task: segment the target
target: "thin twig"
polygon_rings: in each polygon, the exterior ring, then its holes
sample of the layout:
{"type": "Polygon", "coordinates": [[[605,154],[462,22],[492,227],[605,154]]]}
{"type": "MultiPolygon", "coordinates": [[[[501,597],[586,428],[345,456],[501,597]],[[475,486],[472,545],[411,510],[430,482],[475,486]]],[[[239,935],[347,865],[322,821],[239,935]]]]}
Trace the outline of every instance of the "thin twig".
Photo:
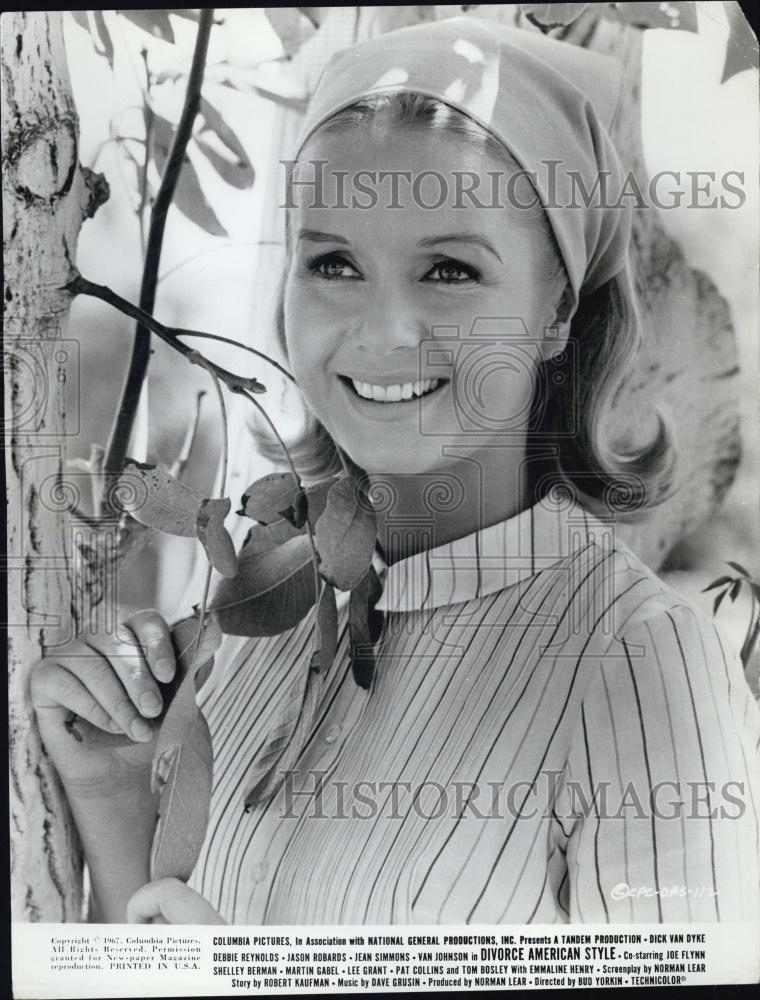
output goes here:
{"type": "Polygon", "coordinates": [[[176,459],[172,464],[169,471],[172,476],[178,479],[184,474],[198,430],[200,418],[202,398],[206,395],[206,390],[197,391],[193,418],[187,430],[181,447],[176,459]]]}
{"type": "Polygon", "coordinates": [[[148,65],[148,50],[144,47],[141,51],[146,77],[145,101],[142,107],[145,127],[144,159],[140,176],[140,201],[137,211],[139,226],[141,252],[145,260],[146,249],[145,228],[145,210],[148,194],[148,173],[152,150],[154,114],[150,101],[150,73],[148,65]]]}
{"type": "Polygon", "coordinates": [[[252,354],[264,360],[275,368],[282,374],[295,384],[295,378],[289,371],[265,353],[250,346],[226,337],[205,332],[187,330],[178,328],[174,328],[173,332],[180,337],[194,337],[208,339],[228,344],[252,354]]]}
{"type": "MultiPolygon", "coordinates": [[[[210,372],[219,403],[223,437],[222,442],[222,464],[219,497],[224,499],[226,492],[226,488],[228,469],[229,447],[228,440],[228,425],[227,412],[224,397],[219,380],[214,373],[210,372]]],[[[211,578],[212,567],[209,561],[206,573],[203,594],[200,606],[198,631],[197,632],[193,658],[197,655],[205,629],[205,621],[211,578]]]]}
{"type": "MultiPolygon", "coordinates": [[[[213,22],[213,9],[201,9],[195,46],[183,109],[158,192],[151,213],[140,296],[140,309],[151,314],[154,308],[158,274],[167,214],[173,199],[199,107],[210,33],[213,22]]],[[[107,477],[118,475],[123,465],[130,438],[137,405],[150,357],[150,327],[143,321],[137,325],[130,363],[106,454],[105,471],[107,477]]]]}
{"type": "Polygon", "coordinates": [[[191,335],[195,332],[166,327],[148,313],[123,298],[106,286],[96,284],[78,274],[62,288],[72,294],[84,294],[100,299],[131,318],[136,319],[161,339],[183,355],[187,360],[212,372],[234,392],[239,392],[243,389],[258,393],[266,391],[265,386],[256,379],[237,375],[215,364],[199,352],[191,348],[178,339],[179,335],[191,335]]]}

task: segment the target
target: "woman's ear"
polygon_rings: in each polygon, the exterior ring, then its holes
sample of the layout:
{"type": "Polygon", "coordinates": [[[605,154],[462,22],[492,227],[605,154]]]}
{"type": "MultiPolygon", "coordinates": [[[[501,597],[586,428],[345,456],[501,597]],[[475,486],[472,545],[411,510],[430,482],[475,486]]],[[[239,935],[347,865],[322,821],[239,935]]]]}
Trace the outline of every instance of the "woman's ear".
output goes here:
{"type": "Polygon", "coordinates": [[[574,303],[573,295],[569,285],[565,284],[562,291],[558,302],[549,321],[544,328],[544,335],[541,341],[541,352],[543,361],[549,361],[556,353],[564,348],[569,337],[574,303]]]}

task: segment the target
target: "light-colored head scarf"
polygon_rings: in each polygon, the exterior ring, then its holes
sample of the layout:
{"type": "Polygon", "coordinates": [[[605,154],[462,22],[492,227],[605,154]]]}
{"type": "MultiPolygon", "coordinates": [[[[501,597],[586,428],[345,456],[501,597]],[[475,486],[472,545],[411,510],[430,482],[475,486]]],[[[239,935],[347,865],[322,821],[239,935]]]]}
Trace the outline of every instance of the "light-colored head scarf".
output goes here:
{"type": "Polygon", "coordinates": [[[607,130],[614,116],[621,89],[621,70],[615,60],[535,33],[469,17],[461,16],[392,31],[337,53],[326,65],[313,95],[297,145],[297,157],[309,137],[334,114],[367,96],[405,91],[436,98],[478,122],[504,145],[523,170],[536,173],[535,187],[559,245],[576,304],[581,296],[599,287],[625,267],[631,224],[629,204],[614,206],[623,186],[623,169],[607,130]],[[587,192],[593,192],[601,177],[610,195],[606,200],[599,194],[585,208],[578,192],[578,178],[587,192]]]}

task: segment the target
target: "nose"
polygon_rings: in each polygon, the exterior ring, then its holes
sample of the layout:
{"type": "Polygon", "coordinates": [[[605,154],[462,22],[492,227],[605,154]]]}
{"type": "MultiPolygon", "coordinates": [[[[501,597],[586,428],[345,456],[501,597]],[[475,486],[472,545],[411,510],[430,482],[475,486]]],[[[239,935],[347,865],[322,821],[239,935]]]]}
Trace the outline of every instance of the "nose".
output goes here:
{"type": "Polygon", "coordinates": [[[427,335],[425,321],[412,297],[396,286],[378,285],[374,289],[368,290],[363,309],[354,331],[354,343],[361,349],[378,354],[399,350],[416,350],[427,335]]]}

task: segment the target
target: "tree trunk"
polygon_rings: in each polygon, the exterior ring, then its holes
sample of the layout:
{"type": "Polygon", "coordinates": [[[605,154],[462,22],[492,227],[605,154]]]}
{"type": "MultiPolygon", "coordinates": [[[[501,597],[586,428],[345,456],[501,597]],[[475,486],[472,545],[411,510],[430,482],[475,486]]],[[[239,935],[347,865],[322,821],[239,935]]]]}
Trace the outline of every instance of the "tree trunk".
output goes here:
{"type": "Polygon", "coordinates": [[[79,229],[107,195],[105,181],[78,166],[78,124],[66,64],[60,13],[16,12],[2,15],[2,118],[6,420],[6,464],[8,511],[9,608],[8,651],[12,919],[49,922],[79,920],[82,907],[82,853],[58,780],[39,738],[27,692],[29,666],[48,648],[69,638],[73,623],[70,574],[65,554],[70,546],[66,496],[60,482],[66,436],[78,432],[78,344],[67,335],[69,296],[60,289],[71,278],[79,229]]]}

